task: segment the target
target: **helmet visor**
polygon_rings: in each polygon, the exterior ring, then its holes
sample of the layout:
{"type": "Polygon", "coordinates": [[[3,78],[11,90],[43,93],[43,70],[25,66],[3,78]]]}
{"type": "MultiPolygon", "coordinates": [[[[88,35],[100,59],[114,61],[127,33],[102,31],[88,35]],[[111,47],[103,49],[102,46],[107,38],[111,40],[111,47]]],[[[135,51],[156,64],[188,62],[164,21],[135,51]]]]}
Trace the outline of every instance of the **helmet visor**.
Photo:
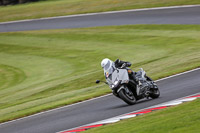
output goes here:
{"type": "Polygon", "coordinates": [[[104,66],[104,70],[108,70],[111,64],[111,62],[109,60],[108,63],[104,66]]]}
{"type": "Polygon", "coordinates": [[[110,61],[104,66],[104,72],[107,78],[110,74],[112,74],[114,70],[114,63],[110,61]]]}

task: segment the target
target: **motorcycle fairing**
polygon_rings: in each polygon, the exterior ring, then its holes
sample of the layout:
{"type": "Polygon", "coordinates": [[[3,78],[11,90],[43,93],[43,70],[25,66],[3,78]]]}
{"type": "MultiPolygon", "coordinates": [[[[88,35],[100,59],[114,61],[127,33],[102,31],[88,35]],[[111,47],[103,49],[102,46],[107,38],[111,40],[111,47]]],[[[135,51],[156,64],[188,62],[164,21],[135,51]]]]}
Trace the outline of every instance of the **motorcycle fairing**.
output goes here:
{"type": "Polygon", "coordinates": [[[106,79],[108,83],[110,86],[115,85],[113,84],[117,81],[121,81],[121,83],[128,83],[129,82],[129,78],[128,73],[126,69],[116,69],[111,73],[110,77],[109,75],[107,79],[106,79]]]}

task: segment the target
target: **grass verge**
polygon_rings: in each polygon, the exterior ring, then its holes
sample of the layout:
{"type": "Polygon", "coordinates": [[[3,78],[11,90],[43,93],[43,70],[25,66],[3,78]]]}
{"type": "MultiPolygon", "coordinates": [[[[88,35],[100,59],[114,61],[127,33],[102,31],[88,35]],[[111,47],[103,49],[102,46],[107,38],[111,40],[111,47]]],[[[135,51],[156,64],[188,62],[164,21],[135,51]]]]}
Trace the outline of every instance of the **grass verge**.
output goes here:
{"type": "Polygon", "coordinates": [[[85,133],[109,133],[107,132],[114,133],[146,133],[144,132],[153,133],[180,133],[184,132],[191,133],[195,133],[199,132],[200,118],[199,112],[200,110],[200,99],[197,99],[197,100],[179,105],[175,107],[172,107],[158,111],[152,112],[151,113],[140,116],[126,120],[123,120],[117,123],[108,125],[101,127],[100,127],[83,132],[85,133]]]}
{"type": "Polygon", "coordinates": [[[73,103],[105,94],[110,92],[109,88],[103,84],[97,85],[93,82],[97,79],[104,79],[100,63],[103,58],[107,57],[114,60],[118,58],[129,61],[133,63],[132,69],[137,70],[142,66],[147,74],[154,79],[158,79],[167,76],[195,68],[200,66],[200,25],[127,25],[125,26],[114,26],[89,28],[54,30],[30,31],[6,33],[0,33],[0,122],[2,122],[21,117],[42,111],[73,103]]]}
{"type": "Polygon", "coordinates": [[[129,0],[125,2],[124,0],[48,0],[46,1],[37,2],[33,3],[29,3],[21,5],[10,6],[0,7],[0,22],[19,20],[27,19],[31,19],[47,17],[60,16],[76,14],[90,13],[97,12],[112,11],[130,9],[148,8],[153,7],[172,6],[181,5],[185,5],[200,4],[200,0],[146,0],[129,0]]]}

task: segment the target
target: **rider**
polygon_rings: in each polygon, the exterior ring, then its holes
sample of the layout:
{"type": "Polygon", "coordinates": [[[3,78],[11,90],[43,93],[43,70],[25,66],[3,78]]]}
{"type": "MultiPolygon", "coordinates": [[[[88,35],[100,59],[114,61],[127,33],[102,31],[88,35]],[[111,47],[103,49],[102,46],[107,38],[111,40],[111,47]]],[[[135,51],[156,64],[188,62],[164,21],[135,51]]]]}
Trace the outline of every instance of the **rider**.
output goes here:
{"type": "MultiPolygon", "coordinates": [[[[130,62],[122,61],[118,59],[114,62],[111,60],[107,58],[106,58],[102,60],[101,65],[101,66],[104,70],[105,77],[107,78],[109,75],[106,75],[111,72],[105,72],[107,71],[105,70],[114,71],[115,68],[123,68],[130,67],[132,64],[130,62]]],[[[140,84],[140,77],[139,79],[137,78],[136,77],[136,72],[132,71],[130,68],[126,68],[128,69],[128,73],[129,73],[131,79],[133,79],[138,85],[139,83],[139,90],[143,88],[144,87],[143,84],[140,84]]]]}
{"type": "MultiPolygon", "coordinates": [[[[105,70],[109,70],[109,68],[114,68],[110,70],[114,70],[116,68],[123,68],[130,67],[132,64],[130,62],[122,61],[118,59],[114,62],[111,60],[107,58],[106,58],[102,60],[101,65],[104,70],[105,71],[105,70]]],[[[135,72],[134,72],[130,69],[129,68],[127,69],[132,71],[129,71],[129,74],[133,75],[131,76],[134,81],[136,81],[135,72]]],[[[105,73],[105,77],[106,76],[106,72],[103,73],[105,73]]]]}

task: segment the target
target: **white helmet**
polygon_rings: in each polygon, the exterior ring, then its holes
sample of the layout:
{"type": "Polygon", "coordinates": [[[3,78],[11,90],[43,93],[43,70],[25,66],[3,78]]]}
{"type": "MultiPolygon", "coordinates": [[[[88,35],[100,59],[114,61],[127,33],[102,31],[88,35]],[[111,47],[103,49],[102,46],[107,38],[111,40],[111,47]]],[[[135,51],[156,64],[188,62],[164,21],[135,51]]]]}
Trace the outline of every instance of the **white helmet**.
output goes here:
{"type": "Polygon", "coordinates": [[[104,59],[103,59],[101,63],[101,67],[105,70],[106,70],[112,65],[112,61],[110,59],[106,58],[104,59]]]}
{"type": "Polygon", "coordinates": [[[107,58],[106,58],[102,60],[101,65],[104,70],[105,76],[107,77],[113,72],[115,68],[114,63],[113,61],[107,58]]]}
{"type": "Polygon", "coordinates": [[[101,63],[101,67],[104,69],[104,73],[107,78],[112,72],[113,70],[112,64],[113,66],[113,63],[110,59],[106,58],[104,59],[103,59],[101,63]]]}

